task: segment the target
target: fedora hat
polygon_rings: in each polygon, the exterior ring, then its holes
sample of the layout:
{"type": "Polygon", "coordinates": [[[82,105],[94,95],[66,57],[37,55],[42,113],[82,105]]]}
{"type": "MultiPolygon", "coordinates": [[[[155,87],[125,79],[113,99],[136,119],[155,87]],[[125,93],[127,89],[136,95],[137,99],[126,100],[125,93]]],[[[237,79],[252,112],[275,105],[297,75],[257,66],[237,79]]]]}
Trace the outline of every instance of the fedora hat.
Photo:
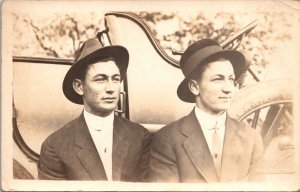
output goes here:
{"type": "Polygon", "coordinates": [[[228,59],[231,63],[233,67],[236,79],[238,79],[244,71],[245,65],[245,58],[243,54],[237,51],[233,50],[224,50],[219,43],[211,39],[203,39],[196,42],[189,46],[183,54],[180,60],[180,66],[185,78],[178,87],[177,92],[178,97],[183,101],[191,103],[195,103],[195,96],[190,90],[188,86],[188,82],[191,76],[192,72],[200,66],[206,65],[214,59],[221,58],[228,59]]]}
{"type": "Polygon", "coordinates": [[[104,46],[97,38],[92,38],[84,42],[78,51],[75,57],[75,60],[73,64],[66,74],[64,79],[62,89],[63,87],[63,92],[66,98],[72,102],[78,104],[83,104],[82,96],[77,93],[73,88],[73,80],[79,77],[80,71],[82,70],[90,64],[100,61],[107,58],[113,58],[120,71],[121,79],[122,81],[126,73],[127,69],[129,60],[129,54],[126,48],[122,46],[116,45],[104,46]]]}

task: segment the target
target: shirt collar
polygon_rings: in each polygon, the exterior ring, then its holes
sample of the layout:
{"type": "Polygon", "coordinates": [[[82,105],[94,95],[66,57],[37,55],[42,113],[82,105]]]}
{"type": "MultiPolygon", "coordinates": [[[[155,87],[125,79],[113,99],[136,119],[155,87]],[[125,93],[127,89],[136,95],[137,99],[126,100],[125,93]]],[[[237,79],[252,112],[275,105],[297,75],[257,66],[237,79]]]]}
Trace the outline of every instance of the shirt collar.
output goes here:
{"type": "Polygon", "coordinates": [[[201,127],[202,128],[207,129],[211,129],[217,124],[219,128],[224,127],[225,127],[225,125],[227,113],[226,111],[220,115],[216,116],[203,111],[196,106],[195,109],[195,114],[201,127]]]}
{"type": "Polygon", "coordinates": [[[89,128],[96,130],[101,130],[103,128],[108,127],[112,127],[113,125],[114,118],[114,114],[113,112],[109,115],[105,117],[101,117],[90,113],[88,112],[84,109],[84,117],[89,128]]]}

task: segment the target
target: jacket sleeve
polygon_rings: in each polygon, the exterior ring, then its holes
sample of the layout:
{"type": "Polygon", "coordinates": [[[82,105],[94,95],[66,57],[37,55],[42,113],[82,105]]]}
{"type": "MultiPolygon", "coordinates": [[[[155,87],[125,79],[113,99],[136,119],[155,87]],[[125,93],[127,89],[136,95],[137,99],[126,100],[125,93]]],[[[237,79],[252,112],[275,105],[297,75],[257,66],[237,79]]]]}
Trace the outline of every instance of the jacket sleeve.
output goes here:
{"type": "Polygon", "coordinates": [[[146,182],[148,181],[149,163],[149,157],[150,145],[152,137],[152,135],[149,131],[145,131],[142,144],[141,155],[138,166],[137,171],[134,177],[134,178],[131,179],[131,181],[136,182],[146,182]]]}
{"type": "Polygon", "coordinates": [[[260,182],[265,180],[265,177],[263,167],[263,157],[264,151],[262,139],[260,135],[256,130],[255,132],[255,140],[252,155],[250,164],[249,175],[249,181],[254,182],[260,182]]]}
{"type": "Polygon", "coordinates": [[[155,135],[157,136],[154,136],[150,150],[149,171],[149,180],[152,182],[180,182],[180,177],[177,166],[176,159],[176,155],[171,143],[163,136],[159,134],[155,135]]]}
{"type": "Polygon", "coordinates": [[[41,149],[40,158],[37,164],[38,172],[38,179],[45,180],[59,180],[66,179],[65,169],[64,167],[64,163],[60,161],[60,160],[52,144],[48,137],[42,145],[41,149]]]}

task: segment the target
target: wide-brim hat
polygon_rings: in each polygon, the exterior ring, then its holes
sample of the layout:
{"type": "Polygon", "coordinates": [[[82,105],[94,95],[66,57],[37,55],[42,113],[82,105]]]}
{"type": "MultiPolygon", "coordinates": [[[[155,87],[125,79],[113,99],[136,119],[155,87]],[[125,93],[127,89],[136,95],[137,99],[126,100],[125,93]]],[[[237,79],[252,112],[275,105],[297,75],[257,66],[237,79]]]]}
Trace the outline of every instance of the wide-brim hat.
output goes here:
{"type": "Polygon", "coordinates": [[[126,74],[127,69],[129,60],[129,54],[126,48],[122,46],[118,45],[103,46],[103,45],[97,38],[92,38],[84,42],[78,51],[75,57],[75,60],[73,64],[66,74],[64,79],[62,89],[63,87],[63,92],[67,99],[74,103],[79,104],[83,104],[83,100],[82,96],[77,93],[73,88],[73,80],[79,77],[80,71],[82,70],[90,64],[92,64],[107,58],[113,58],[120,71],[121,79],[122,81],[126,74]]]}
{"type": "Polygon", "coordinates": [[[189,46],[183,54],[180,60],[180,66],[185,78],[178,87],[177,92],[178,97],[183,101],[191,103],[195,103],[195,95],[189,90],[188,82],[193,71],[199,67],[207,64],[213,59],[220,58],[228,59],[231,63],[233,67],[236,79],[238,79],[245,70],[245,58],[243,54],[237,51],[233,50],[225,50],[215,41],[211,39],[203,39],[196,42],[189,46]]]}

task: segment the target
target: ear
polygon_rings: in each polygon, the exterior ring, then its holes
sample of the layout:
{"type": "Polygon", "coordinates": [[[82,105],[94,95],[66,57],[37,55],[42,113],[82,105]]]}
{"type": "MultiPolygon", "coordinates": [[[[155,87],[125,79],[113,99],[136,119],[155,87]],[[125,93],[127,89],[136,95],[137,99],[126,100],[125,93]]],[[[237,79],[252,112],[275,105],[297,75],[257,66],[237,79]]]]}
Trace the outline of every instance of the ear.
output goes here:
{"type": "Polygon", "coordinates": [[[188,82],[188,86],[190,90],[195,96],[199,95],[200,91],[199,90],[199,86],[196,80],[190,79],[188,82]]]}
{"type": "Polygon", "coordinates": [[[79,95],[83,95],[83,86],[82,85],[83,83],[81,79],[74,79],[72,84],[73,86],[73,90],[74,88],[75,92],[79,94],[79,95]]]}

